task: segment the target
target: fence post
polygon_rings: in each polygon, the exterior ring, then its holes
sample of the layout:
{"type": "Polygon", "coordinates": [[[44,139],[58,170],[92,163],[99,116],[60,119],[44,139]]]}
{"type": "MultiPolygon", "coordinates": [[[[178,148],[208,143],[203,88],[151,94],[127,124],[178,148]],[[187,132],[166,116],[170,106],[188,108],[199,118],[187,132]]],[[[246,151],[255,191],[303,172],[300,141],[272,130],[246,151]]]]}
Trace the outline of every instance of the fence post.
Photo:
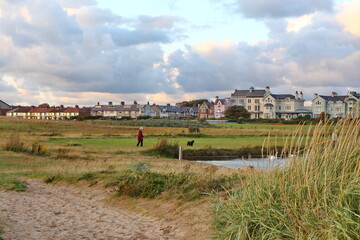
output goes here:
{"type": "Polygon", "coordinates": [[[183,147],[179,146],[179,160],[182,160],[182,148],[183,147]]]}

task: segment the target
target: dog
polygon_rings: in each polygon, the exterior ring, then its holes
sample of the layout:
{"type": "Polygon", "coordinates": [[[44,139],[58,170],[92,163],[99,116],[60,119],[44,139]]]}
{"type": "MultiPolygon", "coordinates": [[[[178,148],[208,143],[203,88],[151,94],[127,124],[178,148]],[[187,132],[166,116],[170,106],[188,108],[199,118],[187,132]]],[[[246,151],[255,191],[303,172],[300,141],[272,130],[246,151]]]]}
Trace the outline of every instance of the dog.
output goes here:
{"type": "Polygon", "coordinates": [[[188,141],[187,144],[187,146],[193,146],[194,142],[194,140],[190,141],[188,141]]]}

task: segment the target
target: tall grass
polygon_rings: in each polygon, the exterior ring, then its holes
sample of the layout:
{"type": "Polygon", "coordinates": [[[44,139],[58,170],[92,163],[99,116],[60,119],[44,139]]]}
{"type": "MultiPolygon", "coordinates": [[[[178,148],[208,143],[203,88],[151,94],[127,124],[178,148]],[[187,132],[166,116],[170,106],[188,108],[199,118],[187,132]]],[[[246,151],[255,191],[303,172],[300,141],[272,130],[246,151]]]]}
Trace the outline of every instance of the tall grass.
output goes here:
{"type": "Polygon", "coordinates": [[[312,130],[308,129],[308,134],[303,134],[300,126],[289,138],[284,148],[296,155],[286,168],[251,176],[244,181],[242,189],[231,192],[228,200],[218,200],[213,206],[216,235],[218,239],[313,239],[359,239],[360,233],[360,126],[359,112],[355,117],[342,119],[334,129],[338,136],[337,141],[333,141],[326,128],[327,123],[320,123],[312,130]],[[302,151],[300,146],[306,146],[302,151]]]}

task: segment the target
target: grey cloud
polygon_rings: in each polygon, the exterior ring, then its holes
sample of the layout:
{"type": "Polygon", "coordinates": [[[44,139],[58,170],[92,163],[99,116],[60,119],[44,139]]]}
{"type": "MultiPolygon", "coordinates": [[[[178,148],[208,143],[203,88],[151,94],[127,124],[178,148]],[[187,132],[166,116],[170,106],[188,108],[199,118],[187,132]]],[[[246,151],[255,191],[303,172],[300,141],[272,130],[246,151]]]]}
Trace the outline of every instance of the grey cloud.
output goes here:
{"type": "Polygon", "coordinates": [[[280,0],[251,0],[253,1],[245,0],[235,0],[239,12],[243,15],[248,18],[261,18],[259,19],[268,18],[275,18],[294,17],[319,11],[331,11],[333,7],[333,0],[286,0],[288,1],[280,0]]]}
{"type": "Polygon", "coordinates": [[[56,2],[52,1],[34,0],[29,4],[24,0],[20,5],[13,3],[6,5],[2,5],[4,11],[2,16],[0,19],[0,26],[1,24],[0,32],[11,38],[16,45],[20,47],[31,47],[35,45],[50,44],[57,45],[61,44],[63,45],[73,41],[82,41],[82,31],[73,17],[69,17],[63,9],[56,2]],[[10,16],[14,13],[12,11],[21,7],[26,8],[31,19],[31,24],[22,16],[20,14],[15,17],[10,16]]]}
{"type": "Polygon", "coordinates": [[[283,86],[300,86],[304,88],[310,88],[333,87],[335,91],[345,87],[360,88],[359,78],[360,74],[360,38],[344,31],[332,17],[321,14],[313,19],[314,23],[302,29],[298,32],[287,32],[285,22],[281,19],[268,22],[271,27],[270,34],[271,38],[254,46],[242,43],[230,48],[220,44],[216,46],[206,47],[205,50],[199,52],[196,48],[189,47],[186,52],[175,52],[170,56],[168,66],[170,74],[172,68],[176,68],[178,72],[177,81],[184,91],[192,92],[207,91],[219,91],[226,90],[231,91],[236,88],[247,88],[252,85],[259,87],[268,85],[279,88],[283,86]]]}
{"type": "Polygon", "coordinates": [[[6,3],[0,2],[0,7],[8,14],[19,13],[12,17],[3,14],[0,18],[0,71],[16,79],[23,79],[22,88],[36,92],[42,91],[93,92],[120,93],[139,93],[174,92],[174,88],[169,83],[162,68],[163,52],[159,44],[170,42],[171,28],[160,28],[146,29],[129,27],[128,21],[114,14],[110,10],[97,9],[93,7],[81,7],[75,11],[75,16],[69,16],[55,0],[24,0],[18,3],[6,3]],[[31,23],[17,11],[9,11],[20,8],[26,8],[31,18],[31,23]],[[77,21],[82,21],[88,24],[80,25],[77,21]],[[12,41],[5,41],[8,37],[12,41]]]}

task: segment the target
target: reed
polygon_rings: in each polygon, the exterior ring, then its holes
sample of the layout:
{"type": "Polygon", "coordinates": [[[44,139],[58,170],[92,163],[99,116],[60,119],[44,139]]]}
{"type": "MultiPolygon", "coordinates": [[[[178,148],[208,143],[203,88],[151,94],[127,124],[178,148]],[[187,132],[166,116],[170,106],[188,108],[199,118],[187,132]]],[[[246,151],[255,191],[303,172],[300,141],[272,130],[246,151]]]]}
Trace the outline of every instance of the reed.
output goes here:
{"type": "Polygon", "coordinates": [[[215,232],[215,237],[219,239],[237,239],[241,240],[252,239],[358,239],[360,231],[360,121],[358,112],[341,120],[332,131],[338,135],[335,142],[327,128],[328,123],[324,122],[310,128],[305,135],[301,125],[289,136],[283,150],[294,156],[286,168],[250,176],[244,180],[242,189],[229,191],[229,196],[227,200],[217,200],[213,207],[215,232]]]}

